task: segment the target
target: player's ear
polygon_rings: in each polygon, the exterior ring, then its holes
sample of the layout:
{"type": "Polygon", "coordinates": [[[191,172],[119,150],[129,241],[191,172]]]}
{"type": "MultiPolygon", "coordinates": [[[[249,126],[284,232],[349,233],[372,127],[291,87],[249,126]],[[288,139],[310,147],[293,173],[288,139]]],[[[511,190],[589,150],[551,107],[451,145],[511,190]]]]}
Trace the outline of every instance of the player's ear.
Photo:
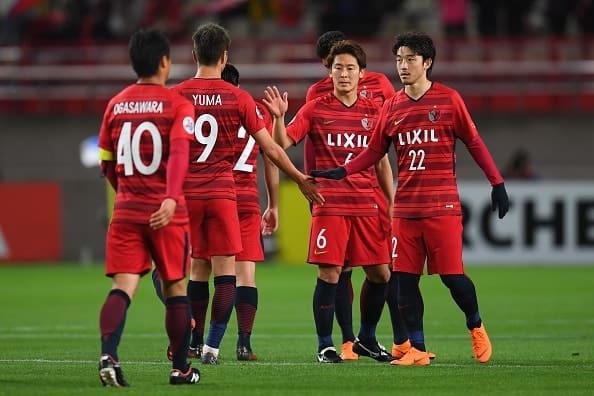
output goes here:
{"type": "Polygon", "coordinates": [[[192,58],[194,62],[195,63],[197,64],[198,63],[198,59],[196,54],[194,50],[192,50],[192,58]]]}

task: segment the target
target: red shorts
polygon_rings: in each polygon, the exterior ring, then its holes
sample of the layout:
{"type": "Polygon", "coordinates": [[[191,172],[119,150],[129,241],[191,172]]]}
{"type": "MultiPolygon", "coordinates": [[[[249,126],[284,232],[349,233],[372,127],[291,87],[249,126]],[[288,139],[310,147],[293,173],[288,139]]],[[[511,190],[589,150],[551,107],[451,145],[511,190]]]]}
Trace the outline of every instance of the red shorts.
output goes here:
{"type": "Polygon", "coordinates": [[[376,216],[313,216],[311,222],[308,261],[312,264],[321,264],[339,266],[343,266],[347,257],[350,266],[365,266],[389,263],[389,244],[382,227],[380,218],[376,216]]]}
{"type": "Polygon", "coordinates": [[[445,275],[464,273],[462,255],[462,216],[439,216],[419,219],[394,218],[392,225],[393,232],[392,245],[393,258],[392,262],[394,270],[409,273],[421,275],[427,261],[427,273],[445,275]]]}
{"type": "Polygon", "coordinates": [[[228,199],[211,199],[207,200],[187,200],[190,223],[190,230],[192,251],[190,255],[194,258],[210,259],[213,256],[228,256],[235,255],[242,250],[241,236],[236,201],[228,199]]]}
{"type": "Polygon", "coordinates": [[[143,275],[150,271],[152,259],[161,278],[172,281],[182,279],[186,276],[188,268],[188,258],[189,246],[187,225],[170,225],[154,231],[148,224],[118,223],[112,223],[108,229],[106,241],[106,276],[123,273],[139,274],[143,275]]]}
{"type": "Polygon", "coordinates": [[[236,261],[254,261],[252,262],[264,261],[264,253],[261,236],[261,216],[254,213],[244,214],[240,215],[240,220],[241,238],[243,249],[241,252],[236,255],[236,261]]]}

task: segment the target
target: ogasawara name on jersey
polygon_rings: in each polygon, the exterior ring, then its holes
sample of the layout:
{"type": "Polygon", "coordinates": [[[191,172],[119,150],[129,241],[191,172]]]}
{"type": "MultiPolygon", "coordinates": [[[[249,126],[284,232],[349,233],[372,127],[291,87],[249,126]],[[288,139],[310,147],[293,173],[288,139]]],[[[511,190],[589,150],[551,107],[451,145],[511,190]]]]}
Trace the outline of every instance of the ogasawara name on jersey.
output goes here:
{"type": "Polygon", "coordinates": [[[150,101],[133,101],[119,102],[114,105],[113,110],[113,115],[122,114],[130,114],[153,113],[163,113],[163,101],[150,101]]]}

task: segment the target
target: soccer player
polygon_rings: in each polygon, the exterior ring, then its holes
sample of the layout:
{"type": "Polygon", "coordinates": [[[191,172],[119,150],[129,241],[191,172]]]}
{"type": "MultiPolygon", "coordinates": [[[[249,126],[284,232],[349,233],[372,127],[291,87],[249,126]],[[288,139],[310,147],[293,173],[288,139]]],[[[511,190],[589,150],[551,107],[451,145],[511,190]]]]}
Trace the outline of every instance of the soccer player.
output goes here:
{"type": "Polygon", "coordinates": [[[194,104],[196,119],[194,133],[195,138],[190,145],[190,166],[184,185],[184,191],[188,204],[192,244],[190,280],[188,286],[188,294],[191,301],[193,317],[198,321],[193,333],[192,347],[199,347],[199,313],[208,302],[209,296],[207,279],[212,270],[214,282],[210,324],[207,339],[203,346],[201,360],[203,364],[217,364],[220,344],[224,335],[234,304],[236,284],[235,256],[243,250],[236,202],[237,198],[233,173],[238,147],[237,132],[242,125],[249,136],[253,137],[265,155],[297,183],[302,192],[311,202],[322,203],[324,199],[317,189],[312,178],[300,172],[291,162],[282,148],[273,141],[253,98],[245,91],[222,80],[221,73],[227,61],[230,39],[226,30],[217,24],[208,23],[198,27],[193,36],[193,56],[197,66],[196,76],[173,87],[174,91],[187,98],[194,104]]]}
{"type": "MultiPolygon", "coordinates": [[[[252,137],[247,134],[245,128],[240,127],[237,134],[240,143],[237,147],[236,157],[233,173],[237,197],[237,207],[239,218],[243,250],[236,255],[236,288],[235,307],[238,325],[238,337],[236,353],[238,360],[247,361],[257,361],[257,356],[253,353],[250,340],[258,304],[258,292],[255,279],[256,263],[264,260],[264,253],[261,239],[261,235],[271,235],[278,227],[278,195],[279,179],[278,168],[264,155],[264,170],[268,202],[268,206],[263,215],[260,208],[256,167],[259,148],[252,137]]],[[[198,325],[194,334],[197,335],[194,345],[190,350],[190,356],[195,357],[200,355],[203,345],[203,337],[207,307],[207,302],[199,307],[201,308],[197,318],[198,325]]],[[[239,86],[239,72],[234,65],[227,63],[224,68],[221,75],[222,79],[234,85],[239,86]]],[[[265,124],[268,130],[272,125],[272,119],[267,109],[258,107],[265,119],[265,124]]],[[[208,291],[208,282],[210,274],[201,280],[208,291]]]]}
{"type": "MultiPolygon", "coordinates": [[[[242,144],[236,155],[236,160],[233,173],[237,195],[237,202],[243,250],[236,257],[236,270],[237,284],[235,305],[238,327],[238,338],[236,352],[237,360],[254,361],[258,358],[252,351],[250,340],[258,304],[258,293],[255,276],[256,270],[256,262],[264,262],[264,253],[261,235],[271,235],[278,227],[278,201],[279,179],[278,169],[267,157],[263,156],[264,171],[268,205],[263,215],[260,206],[256,165],[259,148],[252,137],[248,136],[245,130],[242,126],[238,132],[238,137],[242,144]]],[[[222,79],[234,85],[239,86],[239,72],[234,65],[227,63],[222,73],[222,79]]],[[[257,105],[265,121],[266,130],[272,131],[272,118],[265,106],[257,105]]]]}
{"type": "MultiPolygon", "coordinates": [[[[337,321],[341,329],[342,335],[341,357],[345,360],[358,360],[358,355],[351,350],[355,339],[352,321],[353,288],[351,279],[352,269],[348,264],[348,257],[339,278],[336,294],[336,307],[335,312],[337,321]]],[[[319,37],[316,44],[316,54],[329,75],[310,86],[306,95],[306,102],[334,91],[331,75],[331,66],[327,61],[330,50],[335,43],[346,38],[345,34],[340,31],[328,31],[319,37]]],[[[403,356],[410,346],[407,332],[397,306],[397,276],[392,272],[387,290],[387,305],[389,310],[393,334],[392,355],[397,358],[403,356]]],[[[360,95],[372,100],[380,107],[383,105],[384,101],[394,95],[395,90],[391,82],[384,74],[366,70],[359,82],[357,90],[360,95]]],[[[304,172],[308,173],[315,168],[315,158],[311,139],[307,135],[304,141],[304,172]]],[[[386,201],[379,186],[375,189],[378,205],[387,208],[380,211],[386,227],[391,227],[391,219],[388,208],[392,208],[392,200],[386,201]]],[[[431,358],[436,356],[431,352],[431,358]]]]}
{"type": "Polygon", "coordinates": [[[503,179],[479,133],[459,93],[453,89],[429,79],[436,52],[431,37],[421,33],[407,33],[397,36],[392,51],[396,58],[396,68],[404,87],[384,104],[376,130],[367,149],[354,160],[343,166],[328,170],[311,172],[313,176],[337,179],[356,173],[383,158],[393,143],[397,156],[398,182],[394,200],[393,223],[393,267],[399,278],[399,307],[409,333],[412,346],[402,358],[392,361],[393,365],[430,365],[430,358],[426,351],[423,330],[423,302],[418,283],[426,261],[428,274],[439,274],[455,302],[465,315],[475,359],[482,364],[488,362],[492,353],[492,347],[479,311],[475,285],[465,273],[462,258],[462,214],[455,171],[455,143],[460,138],[492,186],[492,211],[498,210],[498,217],[503,219],[509,208],[509,202],[503,179]]]}
{"type": "Polygon", "coordinates": [[[101,168],[116,192],[113,216],[106,237],[106,275],[113,279],[112,287],[101,309],[99,320],[101,336],[101,356],[99,364],[99,375],[104,386],[128,386],[119,363],[118,346],[123,332],[127,311],[143,275],[150,271],[152,259],[162,280],[166,307],[165,325],[173,355],[169,384],[196,384],[200,378],[200,372],[188,364],[186,355],[190,338],[190,305],[186,293],[185,278],[188,260],[188,214],[182,188],[188,165],[190,139],[193,133],[194,109],[190,102],[164,87],[171,67],[169,42],[163,34],[156,30],[141,30],[132,35],[129,42],[129,53],[132,66],[138,77],[137,82],[118,93],[109,101],[104,114],[99,136],[101,168]]]}
{"type": "MultiPolygon", "coordinates": [[[[320,189],[326,200],[323,205],[313,203],[308,262],[318,266],[318,277],[313,298],[314,319],[318,337],[318,361],[322,363],[339,363],[344,360],[337,354],[332,338],[332,329],[337,285],[342,268],[347,257],[351,266],[363,266],[366,276],[361,293],[361,325],[359,335],[353,346],[355,353],[371,357],[380,361],[389,361],[392,357],[377,341],[375,332],[385,301],[385,288],[390,277],[388,231],[382,224],[374,192],[375,184],[380,183],[386,200],[392,196],[392,176],[387,156],[374,167],[370,167],[342,181],[329,181],[320,183],[320,189]]],[[[357,88],[366,66],[366,56],[361,46],[351,41],[341,41],[334,45],[328,57],[334,88],[333,92],[306,103],[297,113],[294,119],[285,128],[284,117],[288,107],[287,92],[281,95],[276,87],[267,87],[264,100],[276,120],[274,131],[275,140],[285,148],[298,143],[308,134],[312,141],[317,165],[343,165],[362,152],[370,139],[379,111],[377,105],[370,100],[357,94],[357,88]]]]}

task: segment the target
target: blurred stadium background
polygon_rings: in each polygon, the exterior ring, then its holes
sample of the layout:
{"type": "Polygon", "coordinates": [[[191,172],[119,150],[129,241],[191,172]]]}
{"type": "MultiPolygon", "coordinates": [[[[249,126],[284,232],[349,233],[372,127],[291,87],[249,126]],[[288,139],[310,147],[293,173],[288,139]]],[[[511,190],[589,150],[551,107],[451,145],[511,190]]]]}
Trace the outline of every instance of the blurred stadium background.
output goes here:
{"type": "MultiPolygon", "coordinates": [[[[504,221],[496,221],[488,209],[490,186],[461,144],[457,169],[466,210],[465,260],[470,263],[594,263],[594,0],[392,0],[319,0],[222,0],[218,1],[182,0],[155,1],[149,0],[0,0],[0,262],[61,261],[97,262],[102,259],[108,204],[105,184],[92,160],[88,163],[80,151],[93,146],[105,104],[110,97],[135,79],[127,57],[128,34],[142,26],[158,26],[168,33],[173,44],[171,85],[195,73],[191,58],[191,30],[202,22],[216,21],[229,29],[233,40],[229,58],[241,71],[241,85],[259,100],[266,85],[275,85],[289,92],[292,113],[303,103],[307,87],[326,73],[315,56],[315,40],[322,31],[340,29],[363,44],[368,54],[368,69],[385,73],[399,87],[391,52],[394,34],[407,30],[422,30],[432,34],[438,46],[433,78],[460,90],[478,127],[501,170],[505,173],[513,207],[504,221]],[[507,165],[527,159],[533,173],[517,176],[507,165]]],[[[279,261],[300,262],[305,258],[309,217],[304,200],[289,181],[281,190],[281,229],[276,237],[265,241],[268,253],[279,261]]],[[[289,150],[296,163],[301,165],[301,146],[289,150]]]]}

